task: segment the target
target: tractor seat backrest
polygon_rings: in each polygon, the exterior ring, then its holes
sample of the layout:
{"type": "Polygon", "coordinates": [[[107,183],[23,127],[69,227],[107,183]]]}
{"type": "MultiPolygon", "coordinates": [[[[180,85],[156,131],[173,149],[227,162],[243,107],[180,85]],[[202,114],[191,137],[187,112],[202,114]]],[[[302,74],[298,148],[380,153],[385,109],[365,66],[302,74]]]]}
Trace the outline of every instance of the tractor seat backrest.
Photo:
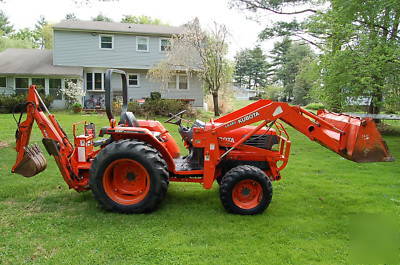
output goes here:
{"type": "Polygon", "coordinates": [[[119,124],[120,125],[128,125],[130,127],[140,127],[138,122],[136,118],[132,112],[122,112],[121,117],[119,124]]]}

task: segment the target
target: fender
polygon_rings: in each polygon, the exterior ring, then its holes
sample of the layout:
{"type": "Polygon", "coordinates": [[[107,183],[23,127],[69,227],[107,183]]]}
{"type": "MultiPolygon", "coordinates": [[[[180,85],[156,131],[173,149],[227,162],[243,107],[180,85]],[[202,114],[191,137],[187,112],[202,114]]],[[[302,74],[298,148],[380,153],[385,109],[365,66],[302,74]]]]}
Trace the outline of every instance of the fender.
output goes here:
{"type": "Polygon", "coordinates": [[[113,128],[108,128],[105,134],[111,135],[114,140],[131,139],[136,139],[144,142],[154,147],[158,151],[159,151],[167,164],[169,172],[175,172],[175,164],[171,155],[168,150],[166,146],[153,135],[151,131],[146,128],[134,127],[115,127],[113,128]]]}

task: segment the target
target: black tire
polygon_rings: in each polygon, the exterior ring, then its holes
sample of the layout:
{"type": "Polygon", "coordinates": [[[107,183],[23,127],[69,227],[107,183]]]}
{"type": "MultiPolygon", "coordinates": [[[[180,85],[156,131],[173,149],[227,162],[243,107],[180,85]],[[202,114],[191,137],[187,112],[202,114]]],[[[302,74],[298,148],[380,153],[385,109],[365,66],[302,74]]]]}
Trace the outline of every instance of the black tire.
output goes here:
{"type": "Polygon", "coordinates": [[[216,177],[216,181],[220,187],[222,180],[223,177],[218,177],[217,179],[216,177]]]}
{"type": "Polygon", "coordinates": [[[165,163],[157,150],[143,142],[135,140],[120,140],[122,141],[113,142],[105,147],[94,159],[90,171],[90,186],[95,198],[103,208],[109,211],[124,213],[145,213],[154,211],[160,204],[165,197],[168,187],[168,179],[169,175],[165,163]],[[142,200],[134,204],[122,204],[112,199],[106,192],[103,186],[103,180],[105,171],[112,162],[119,159],[128,159],[138,163],[145,168],[150,177],[150,186],[147,194],[142,200]]]}
{"type": "Polygon", "coordinates": [[[243,165],[235,167],[228,171],[222,179],[220,187],[220,199],[224,207],[228,212],[236,214],[246,215],[250,215],[262,213],[269,205],[272,199],[273,190],[271,182],[267,175],[260,169],[256,167],[247,165],[243,165]],[[242,208],[236,204],[233,198],[233,192],[235,187],[239,182],[243,183],[244,180],[249,180],[262,189],[262,193],[258,199],[255,206],[249,206],[250,208],[242,208]]]}

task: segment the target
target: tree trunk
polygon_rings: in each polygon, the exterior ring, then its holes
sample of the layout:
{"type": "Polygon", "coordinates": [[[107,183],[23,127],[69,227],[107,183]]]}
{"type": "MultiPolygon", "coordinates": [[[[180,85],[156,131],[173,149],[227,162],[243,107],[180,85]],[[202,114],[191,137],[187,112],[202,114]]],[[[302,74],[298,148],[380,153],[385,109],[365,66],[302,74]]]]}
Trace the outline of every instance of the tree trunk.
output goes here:
{"type": "Polygon", "coordinates": [[[213,99],[214,111],[214,115],[216,116],[220,116],[219,108],[218,93],[213,93],[212,95],[213,99]]]}
{"type": "MultiPolygon", "coordinates": [[[[381,102],[382,104],[383,96],[382,91],[377,91],[373,96],[371,100],[370,104],[368,108],[368,113],[371,114],[379,114],[381,109],[380,104],[381,102]],[[378,102],[378,104],[374,103],[377,102],[378,102]]],[[[378,119],[374,119],[375,123],[380,123],[380,120],[378,119]]]]}

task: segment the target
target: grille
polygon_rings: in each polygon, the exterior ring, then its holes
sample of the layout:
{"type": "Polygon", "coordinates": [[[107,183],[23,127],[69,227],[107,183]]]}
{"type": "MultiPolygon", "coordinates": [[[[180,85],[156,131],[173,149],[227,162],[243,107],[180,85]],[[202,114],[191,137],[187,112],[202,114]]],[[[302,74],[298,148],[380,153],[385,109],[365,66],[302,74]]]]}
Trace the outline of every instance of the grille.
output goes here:
{"type": "Polygon", "coordinates": [[[276,135],[252,135],[247,141],[246,140],[244,144],[252,146],[259,148],[268,149],[266,150],[271,150],[272,146],[279,143],[279,137],[276,135]]]}

